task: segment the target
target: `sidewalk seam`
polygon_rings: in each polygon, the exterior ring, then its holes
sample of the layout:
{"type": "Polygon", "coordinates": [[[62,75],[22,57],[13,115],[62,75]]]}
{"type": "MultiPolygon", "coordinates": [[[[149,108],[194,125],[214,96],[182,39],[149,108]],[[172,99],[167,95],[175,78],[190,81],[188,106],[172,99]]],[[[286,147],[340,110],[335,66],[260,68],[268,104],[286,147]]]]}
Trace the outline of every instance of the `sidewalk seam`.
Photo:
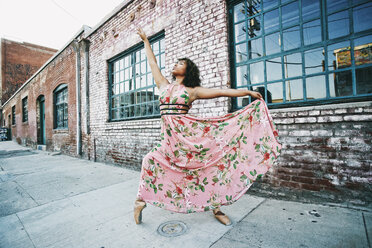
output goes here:
{"type": "MultiPolygon", "coordinates": [[[[218,239],[212,243],[211,243],[209,247],[211,247],[220,240],[227,234],[232,231],[237,224],[238,224],[244,219],[251,213],[255,210],[261,205],[269,199],[267,198],[266,198],[262,201],[255,207],[245,215],[237,222],[233,225],[231,229],[227,231],[218,239]]],[[[241,241],[238,240],[233,240],[239,242],[241,241]]]]}
{"type": "Polygon", "coordinates": [[[16,215],[21,224],[24,229],[24,230],[26,233],[29,239],[33,245],[34,248],[36,248],[35,244],[34,243],[26,229],[23,223],[17,214],[16,212],[15,216],[16,215]]]}
{"type": "Polygon", "coordinates": [[[367,227],[364,214],[362,211],[362,214],[363,220],[365,232],[367,240],[368,247],[371,248],[371,246],[368,234],[367,227]]]}

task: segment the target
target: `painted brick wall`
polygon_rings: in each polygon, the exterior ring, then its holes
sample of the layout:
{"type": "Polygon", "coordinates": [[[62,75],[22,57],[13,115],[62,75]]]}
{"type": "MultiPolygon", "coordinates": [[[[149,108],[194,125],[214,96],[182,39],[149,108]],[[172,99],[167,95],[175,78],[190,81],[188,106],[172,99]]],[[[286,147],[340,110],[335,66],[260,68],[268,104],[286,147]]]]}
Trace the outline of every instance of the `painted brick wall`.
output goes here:
{"type": "MultiPolygon", "coordinates": [[[[211,88],[230,88],[228,49],[227,8],[225,1],[193,1],[189,0],[177,1],[158,1],[154,9],[149,8],[149,1],[127,1],[129,4],[87,38],[91,41],[90,52],[90,115],[91,135],[83,134],[84,143],[83,158],[105,162],[140,170],[142,159],[160,140],[160,118],[153,119],[109,122],[108,76],[108,65],[107,60],[142,42],[136,33],[135,26],[142,26],[149,37],[165,29],[166,77],[171,80],[170,69],[179,57],[189,57],[199,66],[203,86],[211,88]],[[130,16],[133,12],[135,16],[133,22],[130,21],[130,16]]],[[[279,159],[276,168],[251,187],[250,193],[268,195],[306,201],[324,201],[363,206],[371,205],[371,155],[367,152],[371,150],[371,102],[365,103],[339,104],[287,109],[270,110],[279,130],[280,139],[283,146],[282,155],[279,159]]],[[[230,99],[225,97],[196,101],[189,113],[201,116],[212,116],[226,114],[231,107],[230,99]]]]}
{"type": "Polygon", "coordinates": [[[1,60],[1,80],[0,91],[1,95],[0,97],[1,103],[5,103],[25,81],[29,78],[51,57],[57,52],[57,50],[37,45],[24,42],[22,43],[5,39],[1,39],[1,60]]]}
{"type": "MultiPolygon", "coordinates": [[[[108,86],[108,65],[107,60],[135,45],[142,42],[136,32],[136,26],[142,26],[148,37],[165,29],[165,39],[166,77],[171,81],[170,69],[178,58],[186,56],[193,60],[198,65],[201,72],[202,85],[206,87],[229,88],[229,68],[228,61],[226,5],[225,1],[168,1],[157,1],[155,8],[150,8],[150,1],[128,1],[129,4],[88,38],[91,42],[90,49],[90,94],[91,116],[90,120],[91,128],[90,145],[85,148],[83,156],[97,159],[97,161],[107,161],[127,167],[140,168],[143,156],[152,149],[156,142],[160,141],[160,119],[134,120],[130,121],[108,122],[109,111],[108,86]],[[130,22],[130,17],[132,13],[136,14],[134,20],[130,22]]],[[[227,96],[216,99],[194,101],[190,113],[202,116],[208,116],[227,113],[230,106],[227,96]]]]}
{"type": "Polygon", "coordinates": [[[306,201],[325,200],[350,205],[366,206],[372,202],[372,173],[371,169],[372,155],[372,101],[356,103],[338,104],[297,108],[276,109],[270,111],[279,130],[279,139],[283,146],[282,153],[273,172],[269,173],[257,187],[252,187],[251,193],[268,194],[279,197],[289,197],[306,201]]]}

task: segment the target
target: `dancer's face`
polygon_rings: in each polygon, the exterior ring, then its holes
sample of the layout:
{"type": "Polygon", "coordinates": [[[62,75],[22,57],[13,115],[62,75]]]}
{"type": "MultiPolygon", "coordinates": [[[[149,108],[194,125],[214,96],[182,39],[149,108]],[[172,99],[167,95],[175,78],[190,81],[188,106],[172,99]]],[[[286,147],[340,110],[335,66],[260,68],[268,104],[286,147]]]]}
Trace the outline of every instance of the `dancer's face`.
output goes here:
{"type": "Polygon", "coordinates": [[[173,76],[184,76],[186,73],[186,68],[187,66],[186,61],[180,60],[174,65],[172,72],[173,76]]]}

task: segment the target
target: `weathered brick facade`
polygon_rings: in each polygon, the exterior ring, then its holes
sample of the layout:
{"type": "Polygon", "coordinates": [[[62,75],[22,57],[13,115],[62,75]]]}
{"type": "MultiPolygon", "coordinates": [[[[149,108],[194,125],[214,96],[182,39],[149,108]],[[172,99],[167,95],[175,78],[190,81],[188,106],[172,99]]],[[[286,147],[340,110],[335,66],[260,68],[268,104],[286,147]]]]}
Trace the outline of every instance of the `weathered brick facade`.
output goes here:
{"type": "Polygon", "coordinates": [[[40,142],[40,112],[38,99],[43,95],[45,99],[45,126],[46,146],[47,150],[57,150],[72,155],[76,154],[76,74],[76,54],[74,50],[74,43],[72,42],[57,53],[49,63],[45,64],[40,72],[27,80],[22,86],[17,94],[12,96],[3,106],[3,112],[6,127],[11,127],[12,138],[16,140],[19,144],[29,146],[35,149],[40,142]],[[68,129],[54,129],[54,115],[53,92],[60,84],[68,84],[68,129]],[[28,100],[28,122],[22,122],[22,99],[27,96],[28,100]],[[12,125],[9,121],[11,114],[12,106],[15,106],[15,118],[16,124],[12,125]]]}
{"type": "MultiPolygon", "coordinates": [[[[109,95],[108,60],[124,52],[128,49],[142,42],[136,32],[136,26],[142,26],[149,37],[165,30],[165,39],[166,77],[171,80],[170,69],[179,57],[189,57],[199,66],[203,86],[211,88],[230,88],[230,70],[227,2],[223,1],[198,1],[186,0],[182,1],[158,0],[153,8],[150,1],[125,1],[95,28],[85,34],[79,50],[80,56],[81,104],[82,158],[115,164],[124,167],[140,170],[142,159],[160,140],[160,118],[120,121],[110,122],[109,117],[109,95]],[[89,43],[89,50],[85,45],[89,43]],[[89,66],[85,63],[89,59],[89,66]]],[[[372,101],[343,104],[326,104],[317,106],[276,109],[270,111],[279,130],[279,138],[283,146],[282,152],[273,171],[267,173],[260,182],[256,182],[249,192],[290,198],[307,201],[314,200],[343,203],[364,206],[371,204],[371,158],[372,101]]],[[[62,60],[60,68],[73,86],[69,88],[69,133],[57,134],[49,128],[47,150],[60,150],[75,157],[77,148],[75,134],[76,118],[76,100],[74,90],[76,86],[74,51],[62,60]]],[[[231,98],[221,97],[219,98],[195,101],[189,113],[203,117],[221,115],[231,111],[231,98]]],[[[50,76],[50,85],[44,84],[50,91],[55,87],[59,72],[49,66],[41,74],[50,76]]],[[[6,117],[15,101],[19,102],[21,97],[17,96],[5,107],[6,117]]],[[[12,137],[23,139],[22,132],[18,130],[17,123],[17,131],[12,137]]],[[[28,85],[33,92],[41,82],[35,81],[36,86],[28,85]]]]}
{"type": "Polygon", "coordinates": [[[277,166],[273,172],[263,179],[262,183],[252,188],[253,192],[269,194],[276,196],[290,195],[292,198],[310,201],[315,199],[339,202],[348,204],[363,205],[371,202],[371,189],[372,133],[372,101],[355,103],[333,104],[319,106],[277,109],[270,111],[279,130],[279,139],[283,146],[281,157],[277,160],[277,166]]]}

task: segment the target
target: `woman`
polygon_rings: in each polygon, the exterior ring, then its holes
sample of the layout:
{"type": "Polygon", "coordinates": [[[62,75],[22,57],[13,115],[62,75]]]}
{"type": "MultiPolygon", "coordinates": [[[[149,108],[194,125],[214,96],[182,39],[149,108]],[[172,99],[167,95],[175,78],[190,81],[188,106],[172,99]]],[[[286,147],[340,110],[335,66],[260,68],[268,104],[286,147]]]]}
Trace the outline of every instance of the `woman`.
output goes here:
{"type": "Polygon", "coordinates": [[[281,145],[277,140],[278,132],[260,93],[243,89],[208,89],[200,86],[199,71],[196,65],[188,58],[182,58],[173,66],[172,77],[175,82],[170,83],[161,73],[149,42],[143,30],[140,28],[136,31],[144,42],[145,50],[154,80],[160,92],[159,100],[161,109],[161,141],[143,158],[140,182],[134,209],[134,217],[137,224],[141,223],[142,211],[146,206],[146,202],[171,211],[182,213],[189,213],[213,210],[214,216],[223,224],[230,225],[231,221],[219,208],[223,205],[228,205],[238,200],[248,189],[256,179],[261,177],[273,164],[280,153],[281,145]],[[227,115],[205,118],[197,117],[187,113],[194,100],[221,97],[237,97],[249,95],[257,99],[245,107],[227,115]]]}

